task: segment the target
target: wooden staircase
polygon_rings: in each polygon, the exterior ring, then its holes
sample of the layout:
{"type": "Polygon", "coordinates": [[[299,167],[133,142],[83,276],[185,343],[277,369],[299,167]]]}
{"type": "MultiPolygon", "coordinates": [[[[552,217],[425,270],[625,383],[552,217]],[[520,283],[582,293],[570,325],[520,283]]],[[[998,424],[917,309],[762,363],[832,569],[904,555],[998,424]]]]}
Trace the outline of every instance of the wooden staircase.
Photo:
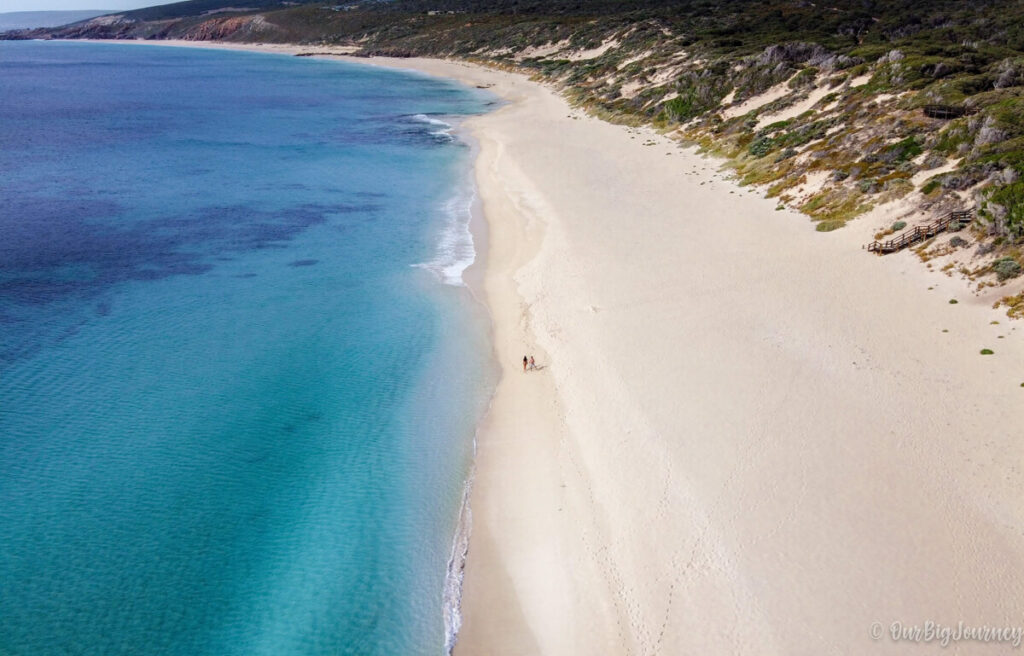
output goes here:
{"type": "Polygon", "coordinates": [[[930,223],[913,227],[894,238],[884,242],[874,241],[866,246],[868,251],[883,254],[895,252],[936,235],[944,231],[958,231],[970,224],[974,214],[974,209],[959,211],[953,211],[930,223]]]}
{"type": "Polygon", "coordinates": [[[935,104],[931,104],[923,106],[923,112],[927,117],[948,120],[955,119],[971,112],[966,108],[962,106],[958,106],[935,104]]]}

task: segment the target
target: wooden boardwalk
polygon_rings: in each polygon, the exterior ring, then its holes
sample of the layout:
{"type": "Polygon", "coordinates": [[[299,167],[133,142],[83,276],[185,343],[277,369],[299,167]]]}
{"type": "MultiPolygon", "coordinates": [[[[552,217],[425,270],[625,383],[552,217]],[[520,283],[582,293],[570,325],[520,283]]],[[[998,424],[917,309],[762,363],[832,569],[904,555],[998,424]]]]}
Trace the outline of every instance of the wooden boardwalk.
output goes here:
{"type": "Polygon", "coordinates": [[[887,241],[881,242],[876,240],[867,245],[867,251],[882,254],[895,252],[946,231],[958,231],[967,226],[973,218],[974,209],[959,211],[953,211],[928,224],[916,226],[887,241]]]}
{"type": "Polygon", "coordinates": [[[923,107],[923,112],[927,117],[948,120],[954,119],[963,116],[968,113],[968,109],[962,106],[945,105],[935,104],[930,104],[923,107]]]}

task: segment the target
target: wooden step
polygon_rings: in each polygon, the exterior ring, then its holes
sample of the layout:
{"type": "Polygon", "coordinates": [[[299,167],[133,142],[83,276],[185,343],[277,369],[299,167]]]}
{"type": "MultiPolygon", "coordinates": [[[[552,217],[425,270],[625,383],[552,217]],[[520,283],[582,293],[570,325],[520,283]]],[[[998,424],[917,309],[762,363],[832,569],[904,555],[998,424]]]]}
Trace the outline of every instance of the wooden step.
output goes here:
{"type": "Polygon", "coordinates": [[[898,251],[920,240],[932,237],[944,231],[956,231],[965,227],[973,217],[974,208],[966,210],[952,211],[932,223],[916,226],[897,237],[884,242],[874,241],[866,246],[868,251],[883,254],[898,251]]]}

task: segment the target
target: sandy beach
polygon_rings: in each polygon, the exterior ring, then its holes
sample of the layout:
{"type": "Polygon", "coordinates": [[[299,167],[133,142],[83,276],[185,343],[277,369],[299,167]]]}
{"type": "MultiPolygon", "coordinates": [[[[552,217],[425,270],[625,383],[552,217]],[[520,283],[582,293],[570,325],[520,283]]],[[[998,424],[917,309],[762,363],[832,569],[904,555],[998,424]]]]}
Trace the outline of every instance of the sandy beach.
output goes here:
{"type": "MultiPolygon", "coordinates": [[[[458,654],[903,653],[909,646],[890,637],[893,622],[1022,626],[1024,544],[1021,331],[985,298],[972,296],[965,282],[929,272],[909,253],[879,259],[860,250],[875,227],[868,218],[834,234],[817,233],[806,218],[725,179],[715,163],[650,132],[609,125],[572,109],[555,92],[515,75],[442,62],[400,60],[389,64],[488,85],[511,104],[466,123],[480,144],[477,178],[490,233],[485,292],[493,315],[496,353],[505,371],[480,439],[458,654]],[[542,371],[522,373],[522,354],[535,354],[542,371]]],[[[1007,646],[951,643],[954,653],[1007,646]]]]}
{"type": "MultiPolygon", "coordinates": [[[[926,270],[910,252],[879,258],[860,249],[878,225],[864,218],[837,232],[817,234],[810,220],[726,179],[717,164],[652,132],[607,124],[571,108],[556,92],[519,76],[454,62],[376,59],[369,61],[489,86],[509,104],[465,123],[480,147],[476,173],[489,235],[484,287],[503,375],[479,437],[458,655],[681,654],[833,654],[904,653],[909,647],[889,636],[893,623],[1024,627],[1024,408],[1024,333],[985,297],[975,296],[963,281],[926,270]],[[534,355],[542,369],[523,373],[522,355],[534,355]]],[[[950,644],[951,653],[1005,653],[1010,646],[950,644]]]]}

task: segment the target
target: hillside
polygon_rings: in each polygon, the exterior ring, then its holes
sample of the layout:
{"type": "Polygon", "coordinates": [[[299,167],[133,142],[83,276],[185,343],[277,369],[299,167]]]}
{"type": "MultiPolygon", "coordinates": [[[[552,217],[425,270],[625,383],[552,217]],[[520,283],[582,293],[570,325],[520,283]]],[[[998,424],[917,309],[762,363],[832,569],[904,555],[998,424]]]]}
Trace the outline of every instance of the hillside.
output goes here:
{"type": "Polygon", "coordinates": [[[6,12],[0,13],[0,31],[55,27],[85,20],[112,12],[108,10],[70,10],[68,11],[28,11],[6,12]]]}
{"type": "MultiPolygon", "coordinates": [[[[878,237],[899,231],[901,214],[934,215],[954,208],[977,207],[974,226],[958,240],[935,238],[917,247],[920,254],[951,273],[957,270],[987,286],[1021,274],[1024,211],[1024,0],[974,2],[905,0],[814,3],[805,1],[619,0],[403,0],[286,6],[261,0],[244,3],[250,10],[233,10],[226,0],[196,0],[97,19],[64,29],[14,33],[8,38],[177,38],[358,46],[361,54],[452,56],[526,71],[563,88],[572,101],[611,121],[655,126],[727,159],[743,183],[765,185],[767,194],[810,215],[822,232],[839,228],[853,218],[884,206],[878,237]]],[[[1020,296],[1015,311],[1024,312],[1020,296]]]]}

